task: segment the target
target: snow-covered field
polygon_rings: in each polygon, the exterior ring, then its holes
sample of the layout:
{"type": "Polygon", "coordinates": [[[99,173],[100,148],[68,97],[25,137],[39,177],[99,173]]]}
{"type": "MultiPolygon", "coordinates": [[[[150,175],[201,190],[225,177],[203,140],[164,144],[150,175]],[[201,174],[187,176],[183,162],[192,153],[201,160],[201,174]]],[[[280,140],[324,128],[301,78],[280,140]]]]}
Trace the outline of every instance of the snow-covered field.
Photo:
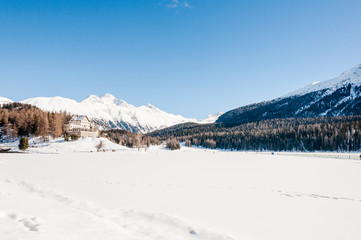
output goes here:
{"type": "Polygon", "coordinates": [[[30,149],[30,154],[0,154],[0,239],[87,239],[168,239],[240,239],[291,240],[334,239],[361,240],[361,161],[235,152],[223,152],[208,150],[183,148],[179,151],[168,151],[158,147],[151,148],[147,151],[129,150],[106,141],[108,152],[95,152],[95,145],[98,138],[65,143],[59,140],[30,149]]]}

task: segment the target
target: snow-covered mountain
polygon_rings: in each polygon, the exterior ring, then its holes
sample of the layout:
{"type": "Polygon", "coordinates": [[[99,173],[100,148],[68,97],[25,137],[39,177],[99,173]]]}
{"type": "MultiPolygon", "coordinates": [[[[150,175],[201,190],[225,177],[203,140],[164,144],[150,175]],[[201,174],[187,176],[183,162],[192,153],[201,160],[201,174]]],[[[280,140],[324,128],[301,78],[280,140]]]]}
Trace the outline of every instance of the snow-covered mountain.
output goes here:
{"type": "Polygon", "coordinates": [[[86,115],[95,122],[104,128],[117,128],[144,133],[181,123],[188,122],[197,122],[196,119],[185,118],[180,115],[171,114],[163,111],[150,104],[144,106],[136,107],[124,101],[117,98],[110,94],[107,94],[102,97],[91,95],[82,101],[78,102],[72,99],[60,97],[40,97],[32,98],[21,101],[23,103],[34,105],[45,111],[54,111],[56,112],[65,111],[71,114],[86,115]]]}
{"type": "Polygon", "coordinates": [[[0,97],[0,106],[3,106],[1,105],[9,103],[14,102],[12,100],[4,97],[0,97]]]}
{"type": "Polygon", "coordinates": [[[206,124],[213,123],[223,114],[225,113],[223,112],[219,112],[215,114],[209,114],[206,118],[199,121],[200,124],[206,124]]]}
{"type": "Polygon", "coordinates": [[[333,79],[321,82],[315,82],[295,91],[289,93],[279,98],[270,101],[266,101],[241,107],[227,112],[218,118],[217,122],[232,124],[238,124],[276,118],[305,117],[330,116],[357,115],[361,115],[361,64],[346,71],[339,76],[333,79]]]}

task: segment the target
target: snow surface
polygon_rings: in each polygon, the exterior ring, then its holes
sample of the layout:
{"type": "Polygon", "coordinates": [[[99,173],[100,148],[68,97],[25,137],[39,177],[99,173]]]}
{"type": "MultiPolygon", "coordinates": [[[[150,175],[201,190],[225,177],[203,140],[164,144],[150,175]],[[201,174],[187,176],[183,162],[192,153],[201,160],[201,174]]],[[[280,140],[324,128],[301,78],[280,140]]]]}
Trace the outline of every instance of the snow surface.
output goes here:
{"type": "MultiPolygon", "coordinates": [[[[102,149],[105,151],[131,151],[132,149],[128,148],[112,142],[105,138],[80,138],[75,141],[64,141],[64,138],[60,137],[49,141],[43,141],[41,137],[35,137],[28,140],[29,144],[29,148],[23,152],[28,153],[38,153],[42,154],[49,153],[83,153],[96,152],[97,150],[96,146],[101,142],[103,143],[102,149]]],[[[12,147],[11,152],[15,152],[19,151],[18,147],[19,143],[19,140],[13,142],[7,143],[3,143],[2,146],[8,146],[12,147]]]]}
{"type": "MultiPolygon", "coordinates": [[[[226,152],[182,147],[181,151],[169,151],[159,147],[154,147],[146,151],[129,150],[122,148],[115,152],[84,152],[93,149],[96,139],[73,142],[75,149],[81,148],[85,150],[76,152],[64,150],[62,154],[46,154],[50,148],[52,151],[63,144],[65,149],[69,149],[68,143],[54,141],[46,146],[38,146],[37,154],[30,149],[30,154],[0,153],[0,239],[65,239],[69,240],[78,239],[168,239],[227,239],[304,240],[321,239],[334,240],[345,239],[352,240],[361,239],[361,161],[320,158],[249,153],[243,152],[226,152]]],[[[117,147],[110,142],[107,148],[111,149],[117,147]]]]}
{"type": "Polygon", "coordinates": [[[112,142],[105,138],[81,138],[76,141],[65,141],[61,138],[58,138],[49,142],[42,142],[40,138],[35,140],[33,139],[29,141],[30,147],[26,152],[33,153],[84,153],[95,152],[97,151],[96,147],[102,140],[103,144],[103,151],[129,151],[133,150],[128,148],[112,142]]]}
{"type": "Polygon", "coordinates": [[[285,98],[297,95],[301,96],[302,95],[313,92],[318,91],[325,89],[329,89],[328,94],[332,93],[333,92],[343,86],[348,85],[346,84],[351,84],[355,86],[360,86],[361,84],[361,64],[358,65],[344,72],[339,76],[330,80],[319,82],[320,81],[314,82],[300,89],[291,92],[281,97],[281,98],[285,98]]]}

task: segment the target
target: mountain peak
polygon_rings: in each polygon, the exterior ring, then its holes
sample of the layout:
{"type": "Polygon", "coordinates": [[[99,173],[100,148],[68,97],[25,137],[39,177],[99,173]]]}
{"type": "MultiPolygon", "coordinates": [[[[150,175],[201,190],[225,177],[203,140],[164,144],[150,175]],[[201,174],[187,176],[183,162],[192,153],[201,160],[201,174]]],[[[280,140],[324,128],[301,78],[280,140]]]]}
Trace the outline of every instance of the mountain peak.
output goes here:
{"type": "Polygon", "coordinates": [[[101,100],[98,96],[94,95],[89,95],[87,98],[82,101],[82,103],[88,103],[86,102],[95,103],[101,103],[101,100]]]}
{"type": "Polygon", "coordinates": [[[155,106],[149,103],[145,106],[152,109],[157,109],[155,106]]]}
{"type": "Polygon", "coordinates": [[[356,66],[352,68],[347,70],[340,75],[340,77],[346,77],[351,75],[355,75],[360,76],[361,74],[361,63],[356,66]]]}
{"type": "MultiPolygon", "coordinates": [[[[95,95],[90,95],[82,101],[78,102],[72,99],[59,97],[37,97],[24,100],[20,102],[36,106],[45,111],[56,112],[65,111],[70,114],[79,115],[85,115],[90,119],[101,126],[102,128],[109,129],[115,128],[144,133],[182,123],[189,122],[199,122],[195,119],[191,119],[165,112],[150,104],[136,107],[120,99],[117,99],[113,94],[105,94],[102,98],[95,95]]],[[[0,97],[0,105],[2,100],[5,102],[12,101],[8,99],[0,97]]]]}
{"type": "Polygon", "coordinates": [[[97,96],[92,94],[88,96],[87,99],[101,99],[97,96]]]}
{"type": "Polygon", "coordinates": [[[318,91],[326,89],[328,89],[331,91],[335,90],[339,88],[344,85],[349,84],[360,86],[361,84],[361,64],[358,64],[358,65],[345,71],[337,77],[329,80],[323,81],[314,82],[305,86],[305,87],[299,89],[291,92],[281,97],[281,98],[285,98],[295,96],[301,96],[309,93],[318,91]]]}
{"type": "Polygon", "coordinates": [[[220,116],[224,114],[224,112],[220,112],[222,111],[219,112],[215,114],[210,114],[204,119],[200,120],[200,123],[205,124],[207,124],[215,122],[220,116]]]}
{"type": "Polygon", "coordinates": [[[312,83],[303,88],[299,89],[279,98],[268,101],[248,105],[229,111],[218,118],[217,122],[235,125],[250,122],[279,118],[301,118],[325,116],[347,116],[360,114],[361,98],[361,63],[355,67],[349,69],[337,77],[330,80],[312,83]]]}
{"type": "Polygon", "coordinates": [[[109,104],[114,104],[118,106],[133,106],[129,104],[128,103],[121,99],[116,98],[115,96],[109,93],[105,94],[101,99],[104,103],[109,104]]]}
{"type": "Polygon", "coordinates": [[[103,99],[115,99],[117,98],[113,95],[109,93],[105,94],[102,98],[103,99]]]}
{"type": "Polygon", "coordinates": [[[11,103],[14,102],[10,99],[4,97],[0,97],[0,106],[4,105],[3,104],[11,103]]]}

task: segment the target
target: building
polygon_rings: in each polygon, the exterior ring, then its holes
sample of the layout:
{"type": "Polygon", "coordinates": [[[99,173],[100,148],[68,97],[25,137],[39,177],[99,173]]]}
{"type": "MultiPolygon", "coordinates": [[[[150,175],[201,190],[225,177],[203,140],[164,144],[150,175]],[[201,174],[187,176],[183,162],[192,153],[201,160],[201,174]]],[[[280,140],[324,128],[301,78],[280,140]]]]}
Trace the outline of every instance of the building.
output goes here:
{"type": "Polygon", "coordinates": [[[87,116],[83,115],[79,115],[81,116],[73,116],[67,124],[65,124],[65,132],[69,135],[76,135],[79,137],[98,137],[98,128],[89,120],[87,116]]]}

